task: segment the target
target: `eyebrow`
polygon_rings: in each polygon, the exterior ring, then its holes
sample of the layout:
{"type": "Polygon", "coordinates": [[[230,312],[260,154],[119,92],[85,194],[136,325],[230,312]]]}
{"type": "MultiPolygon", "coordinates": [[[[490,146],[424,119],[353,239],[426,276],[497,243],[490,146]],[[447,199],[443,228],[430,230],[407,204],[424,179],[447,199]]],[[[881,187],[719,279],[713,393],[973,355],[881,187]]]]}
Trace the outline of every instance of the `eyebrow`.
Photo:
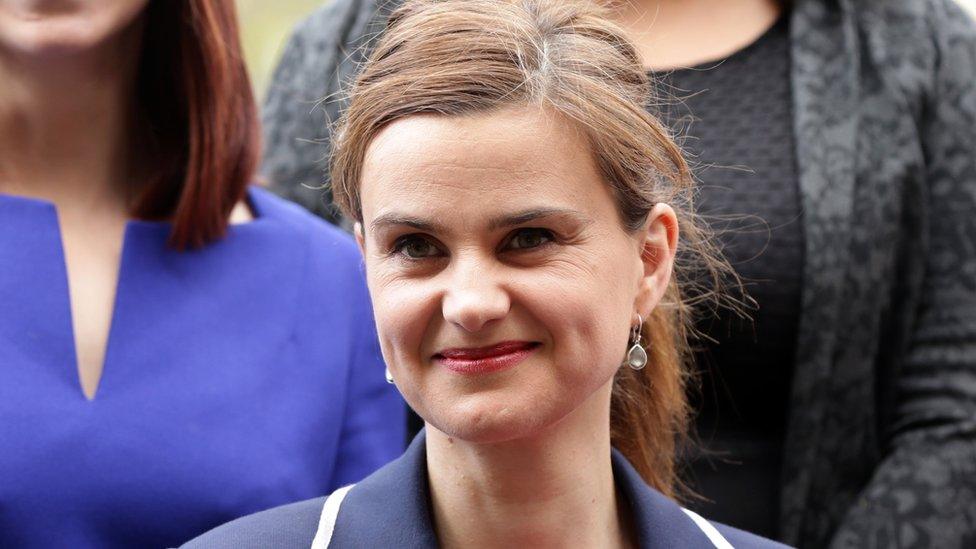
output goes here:
{"type": "Polygon", "coordinates": [[[535,220],[543,218],[556,217],[567,218],[582,225],[589,224],[590,220],[582,214],[574,210],[558,208],[536,208],[513,214],[500,216],[490,219],[488,225],[489,230],[494,230],[499,228],[517,226],[535,220]]]}
{"type": "MultiPolygon", "coordinates": [[[[488,222],[488,230],[495,230],[501,228],[517,226],[538,219],[553,217],[567,218],[581,225],[588,225],[591,220],[582,214],[572,209],[556,208],[534,208],[525,211],[493,217],[488,222]]],[[[370,222],[369,228],[372,232],[386,227],[405,225],[426,232],[439,233],[448,232],[444,226],[434,221],[407,215],[392,212],[380,216],[370,222]]]]}
{"type": "Polygon", "coordinates": [[[426,232],[443,232],[444,228],[440,225],[434,222],[419,218],[400,214],[394,212],[379,216],[370,223],[369,227],[372,232],[388,226],[394,226],[405,225],[426,232]]]}

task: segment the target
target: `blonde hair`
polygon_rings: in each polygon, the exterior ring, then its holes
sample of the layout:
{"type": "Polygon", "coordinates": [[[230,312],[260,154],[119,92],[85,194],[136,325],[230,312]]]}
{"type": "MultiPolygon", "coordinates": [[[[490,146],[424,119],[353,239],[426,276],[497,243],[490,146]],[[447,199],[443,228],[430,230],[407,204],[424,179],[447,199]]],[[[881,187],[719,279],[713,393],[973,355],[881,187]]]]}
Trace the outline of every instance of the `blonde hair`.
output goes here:
{"type": "Polygon", "coordinates": [[[644,323],[643,342],[650,358],[647,367],[639,372],[623,366],[614,381],[611,416],[611,440],[650,485],[673,498],[678,484],[675,465],[676,444],[686,436],[689,413],[685,388],[694,306],[714,294],[696,286],[703,281],[718,285],[729,268],[710,245],[691,210],[692,182],[686,162],[666,128],[644,108],[652,96],[652,88],[635,49],[595,3],[573,0],[409,0],[394,13],[350,92],[349,102],[334,136],[331,172],[334,200],[346,216],[362,221],[359,187],[361,170],[367,147],[380,130],[390,122],[424,112],[458,117],[523,104],[536,104],[554,110],[580,127],[588,139],[602,176],[613,191],[623,226],[630,232],[641,228],[654,204],[665,201],[675,209],[680,224],[679,259],[663,300],[644,323]]]}

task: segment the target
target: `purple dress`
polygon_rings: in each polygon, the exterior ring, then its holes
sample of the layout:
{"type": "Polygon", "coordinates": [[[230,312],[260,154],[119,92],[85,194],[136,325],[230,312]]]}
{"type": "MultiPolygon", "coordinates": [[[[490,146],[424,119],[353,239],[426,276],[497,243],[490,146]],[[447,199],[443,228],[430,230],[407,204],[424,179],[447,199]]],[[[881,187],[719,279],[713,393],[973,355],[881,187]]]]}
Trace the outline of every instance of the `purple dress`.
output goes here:
{"type": "Polygon", "coordinates": [[[56,209],[43,201],[0,194],[0,547],[172,547],[228,520],[273,506],[320,495],[360,479],[402,452],[404,441],[404,405],[393,387],[386,384],[358,250],[347,235],[257,187],[248,195],[256,217],[252,223],[231,226],[226,238],[197,251],[177,252],[166,247],[168,223],[131,221],[126,228],[116,300],[102,376],[96,397],[89,402],[81,392],[76,365],[67,280],[56,209]]]}

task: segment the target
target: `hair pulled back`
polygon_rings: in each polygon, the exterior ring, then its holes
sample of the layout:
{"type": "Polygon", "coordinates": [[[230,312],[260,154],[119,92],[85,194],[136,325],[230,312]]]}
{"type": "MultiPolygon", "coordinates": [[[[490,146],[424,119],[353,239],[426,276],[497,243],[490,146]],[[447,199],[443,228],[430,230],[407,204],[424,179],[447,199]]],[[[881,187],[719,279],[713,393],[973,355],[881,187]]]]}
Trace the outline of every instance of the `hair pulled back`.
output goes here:
{"type": "Polygon", "coordinates": [[[363,221],[359,190],[361,170],[368,145],[381,129],[393,121],[420,113],[459,116],[482,113],[515,105],[537,105],[564,115],[584,132],[606,184],[612,188],[623,227],[630,232],[641,228],[654,204],[665,201],[675,209],[680,224],[679,260],[664,298],[644,324],[643,337],[650,361],[641,372],[623,366],[615,378],[611,415],[612,444],[626,456],[650,485],[673,497],[678,483],[675,468],[676,445],[686,434],[689,410],[684,390],[695,306],[712,294],[698,287],[704,281],[717,285],[729,268],[705,238],[691,208],[692,181],[686,161],[665,127],[644,108],[652,96],[652,88],[636,51],[598,5],[582,0],[407,0],[391,17],[384,35],[380,38],[351,89],[348,105],[334,134],[331,172],[334,200],[346,216],[363,221]]]}

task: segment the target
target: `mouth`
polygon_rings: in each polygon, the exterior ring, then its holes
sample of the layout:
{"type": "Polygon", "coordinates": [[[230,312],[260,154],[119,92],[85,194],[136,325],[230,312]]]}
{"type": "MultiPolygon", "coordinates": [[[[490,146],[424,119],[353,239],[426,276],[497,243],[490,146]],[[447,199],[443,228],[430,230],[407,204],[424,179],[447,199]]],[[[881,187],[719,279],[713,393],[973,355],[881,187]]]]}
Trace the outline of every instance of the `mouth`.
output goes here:
{"type": "Polygon", "coordinates": [[[505,341],[490,346],[474,348],[455,348],[445,349],[433,355],[432,359],[439,364],[456,373],[466,375],[486,374],[509,369],[516,366],[540,347],[542,343],[526,341],[505,341]]]}

